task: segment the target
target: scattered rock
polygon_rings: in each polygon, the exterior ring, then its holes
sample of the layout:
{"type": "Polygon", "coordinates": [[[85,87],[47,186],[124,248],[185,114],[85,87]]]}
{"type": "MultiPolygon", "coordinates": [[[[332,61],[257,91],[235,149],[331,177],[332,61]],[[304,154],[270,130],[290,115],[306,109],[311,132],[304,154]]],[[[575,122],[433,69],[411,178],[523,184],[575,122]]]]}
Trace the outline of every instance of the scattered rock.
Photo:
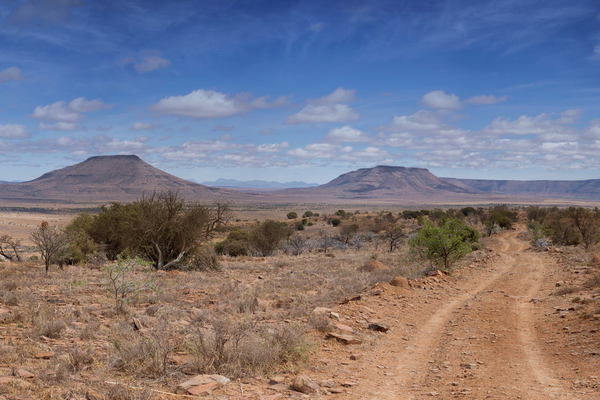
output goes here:
{"type": "Polygon", "coordinates": [[[344,332],[351,333],[353,332],[353,329],[350,327],[346,325],[340,324],[335,324],[334,326],[338,329],[344,332]]]}
{"type": "Polygon", "coordinates": [[[305,375],[299,375],[293,380],[292,388],[296,391],[307,394],[316,394],[319,389],[319,385],[314,381],[305,375]]]}
{"type": "Polygon", "coordinates": [[[461,366],[461,368],[465,369],[469,369],[474,370],[472,369],[477,369],[477,364],[473,363],[462,363],[461,366]]]}
{"type": "Polygon", "coordinates": [[[22,368],[18,369],[17,370],[15,373],[16,376],[22,378],[26,379],[30,379],[35,378],[35,375],[32,373],[24,369],[20,369],[22,368]]]}
{"type": "Polygon", "coordinates": [[[391,280],[390,284],[394,286],[403,288],[408,289],[410,288],[410,285],[408,279],[404,277],[400,276],[396,276],[391,280]]]}
{"type": "Polygon", "coordinates": [[[359,360],[363,357],[360,355],[353,354],[352,356],[351,354],[349,358],[352,360],[359,360]]]}
{"type": "Polygon", "coordinates": [[[36,360],[37,359],[49,359],[53,357],[54,355],[54,353],[52,352],[40,352],[35,355],[36,360]]]}
{"type": "Polygon", "coordinates": [[[386,324],[382,322],[374,320],[370,320],[369,322],[368,329],[381,332],[386,332],[389,330],[389,326],[386,324]]]}
{"type": "Polygon", "coordinates": [[[86,394],[86,399],[89,400],[105,400],[105,397],[98,392],[92,389],[89,389],[86,394]]]}
{"type": "Polygon", "coordinates": [[[339,314],[334,312],[330,312],[330,318],[336,320],[340,321],[340,317],[339,314]]]}
{"type": "Polygon", "coordinates": [[[229,379],[220,375],[198,375],[193,378],[178,385],[176,390],[176,394],[184,394],[201,395],[198,393],[194,393],[199,391],[202,392],[208,391],[208,395],[216,386],[223,386],[230,382],[229,379]],[[191,390],[198,387],[202,387],[193,391],[191,390]],[[213,383],[216,383],[216,385],[208,385],[213,383]]]}
{"type": "Polygon", "coordinates": [[[362,271],[368,272],[381,271],[387,270],[391,269],[387,266],[376,260],[370,260],[364,264],[360,269],[362,271]]]}
{"type": "Polygon", "coordinates": [[[289,386],[283,383],[278,383],[280,384],[277,384],[269,386],[269,390],[270,389],[277,391],[284,391],[289,389],[289,386]]]}
{"type": "Polygon", "coordinates": [[[216,382],[211,382],[206,384],[198,386],[193,387],[187,390],[188,393],[195,396],[205,396],[211,394],[212,391],[220,385],[216,382]]]}
{"type": "Polygon", "coordinates": [[[320,387],[333,388],[337,386],[336,382],[331,380],[323,380],[319,383],[320,387]]]}
{"type": "Polygon", "coordinates": [[[257,381],[255,380],[257,379],[250,377],[246,377],[244,378],[243,378],[239,381],[243,384],[251,384],[257,381]]]}
{"type": "Polygon", "coordinates": [[[272,378],[271,378],[269,382],[270,385],[274,385],[284,383],[285,381],[285,377],[281,376],[276,376],[272,378]]]}
{"type": "Polygon", "coordinates": [[[555,286],[558,287],[564,286],[565,284],[565,282],[561,280],[561,281],[556,282],[555,286]]]}
{"type": "Polygon", "coordinates": [[[362,344],[362,341],[353,336],[349,335],[333,333],[327,333],[326,338],[330,339],[334,339],[346,345],[355,344],[362,344]]]}
{"type": "Polygon", "coordinates": [[[14,377],[15,376],[3,376],[1,377],[0,378],[0,384],[5,384],[10,382],[18,378],[14,377]]]}
{"type": "Polygon", "coordinates": [[[132,318],[132,323],[135,331],[136,330],[143,330],[144,328],[140,321],[136,318],[132,318]]]}

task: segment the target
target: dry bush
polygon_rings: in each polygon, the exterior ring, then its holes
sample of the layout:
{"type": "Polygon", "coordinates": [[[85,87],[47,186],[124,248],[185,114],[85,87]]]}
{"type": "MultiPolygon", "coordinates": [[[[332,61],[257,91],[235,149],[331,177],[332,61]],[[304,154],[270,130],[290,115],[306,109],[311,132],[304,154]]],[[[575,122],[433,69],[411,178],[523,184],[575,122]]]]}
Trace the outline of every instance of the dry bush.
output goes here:
{"type": "Polygon", "coordinates": [[[2,284],[2,289],[6,291],[13,291],[17,289],[19,285],[19,282],[16,280],[10,279],[12,280],[4,281],[2,284]]]}
{"type": "Polygon", "coordinates": [[[157,398],[150,390],[143,388],[133,388],[120,384],[116,384],[109,388],[104,393],[106,400],[151,400],[157,398]]]}
{"type": "Polygon", "coordinates": [[[55,314],[46,309],[38,309],[33,316],[33,333],[37,336],[43,336],[54,339],[60,338],[61,334],[67,327],[66,322],[55,314]]]}
{"type": "Polygon", "coordinates": [[[169,359],[175,348],[176,340],[168,324],[165,322],[152,329],[148,329],[143,335],[137,335],[135,339],[124,342],[113,342],[116,351],[110,362],[111,367],[117,370],[139,376],[155,378],[164,376],[168,373],[169,359]]]}
{"type": "Polygon", "coordinates": [[[67,347],[67,358],[62,363],[69,371],[75,373],[83,371],[89,368],[93,364],[96,355],[92,347],[83,348],[76,346],[71,347],[67,347]]]}
{"type": "Polygon", "coordinates": [[[308,319],[308,323],[315,329],[320,332],[326,333],[332,331],[333,328],[329,318],[326,314],[322,313],[318,313],[314,314],[311,314],[308,319]]]}
{"type": "Polygon", "coordinates": [[[586,288],[593,288],[600,287],[600,274],[598,274],[593,276],[584,282],[583,286],[586,288]]]}
{"type": "Polygon", "coordinates": [[[260,328],[252,321],[232,322],[220,320],[214,323],[213,329],[204,329],[198,328],[187,344],[188,353],[194,358],[194,365],[199,373],[219,373],[227,376],[238,377],[256,374],[267,374],[283,366],[290,368],[306,361],[312,346],[307,340],[305,330],[297,326],[288,326],[269,328],[260,328]]]}
{"type": "Polygon", "coordinates": [[[575,287],[569,286],[564,286],[557,290],[552,294],[555,296],[560,296],[573,293],[578,291],[579,289],[575,287]]]}
{"type": "Polygon", "coordinates": [[[86,325],[86,326],[80,333],[79,337],[83,340],[92,340],[96,339],[96,336],[100,327],[100,324],[96,322],[91,322],[86,325]]]}

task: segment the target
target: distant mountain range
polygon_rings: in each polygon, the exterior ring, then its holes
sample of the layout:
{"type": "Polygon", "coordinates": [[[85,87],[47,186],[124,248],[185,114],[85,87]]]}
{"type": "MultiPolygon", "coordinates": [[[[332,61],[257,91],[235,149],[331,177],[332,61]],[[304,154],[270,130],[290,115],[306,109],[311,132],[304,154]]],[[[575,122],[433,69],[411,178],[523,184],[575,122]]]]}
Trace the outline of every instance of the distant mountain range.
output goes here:
{"type": "Polygon", "coordinates": [[[301,182],[284,183],[260,181],[246,182],[222,179],[211,182],[205,182],[208,186],[184,180],[153,167],[134,155],[117,156],[95,156],[77,164],[47,173],[29,182],[0,184],[0,199],[18,201],[54,200],[68,202],[98,204],[114,201],[131,201],[151,194],[155,191],[176,190],[188,200],[210,201],[221,199],[231,200],[239,204],[250,203],[280,204],[289,203],[368,204],[393,204],[398,205],[421,204],[451,204],[535,201],[539,199],[562,199],[600,200],[600,179],[580,181],[519,181],[440,178],[423,168],[411,168],[392,166],[380,166],[348,172],[323,185],[306,187],[312,184],[301,182]],[[279,189],[289,185],[305,187],[279,189]],[[237,188],[232,190],[223,187],[237,188]]]}
{"type": "Polygon", "coordinates": [[[209,181],[201,182],[201,184],[214,187],[229,188],[240,188],[263,189],[275,189],[298,188],[302,188],[318,186],[318,183],[307,183],[302,181],[282,182],[258,180],[246,181],[241,181],[233,179],[225,179],[221,178],[214,181],[209,181]]]}

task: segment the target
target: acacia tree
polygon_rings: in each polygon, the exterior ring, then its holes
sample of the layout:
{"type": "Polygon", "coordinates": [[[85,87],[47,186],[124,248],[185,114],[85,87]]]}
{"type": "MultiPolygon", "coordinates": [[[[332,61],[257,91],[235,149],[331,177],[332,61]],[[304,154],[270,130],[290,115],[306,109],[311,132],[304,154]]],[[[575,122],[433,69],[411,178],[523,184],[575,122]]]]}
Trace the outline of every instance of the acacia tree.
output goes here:
{"type": "Polygon", "coordinates": [[[5,235],[0,236],[0,254],[6,258],[11,261],[21,261],[22,259],[18,249],[21,244],[21,239],[15,239],[10,236],[5,234],[5,235]]]}
{"type": "Polygon", "coordinates": [[[48,272],[50,263],[53,260],[59,258],[67,250],[69,243],[68,235],[64,231],[63,229],[57,226],[50,226],[47,221],[43,221],[40,226],[40,227],[30,233],[30,238],[38,248],[44,260],[46,273],[48,272]]]}
{"type": "Polygon", "coordinates": [[[390,253],[394,251],[402,242],[402,240],[405,236],[405,235],[400,226],[390,226],[382,233],[381,237],[387,241],[389,246],[388,249],[390,253]]]}

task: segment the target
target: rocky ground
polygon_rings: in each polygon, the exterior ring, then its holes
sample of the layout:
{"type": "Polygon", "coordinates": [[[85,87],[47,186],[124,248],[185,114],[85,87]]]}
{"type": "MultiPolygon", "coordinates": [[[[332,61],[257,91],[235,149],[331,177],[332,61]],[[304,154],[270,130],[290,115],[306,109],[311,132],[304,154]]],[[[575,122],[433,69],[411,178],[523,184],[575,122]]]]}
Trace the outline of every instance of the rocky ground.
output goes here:
{"type": "Polygon", "coordinates": [[[2,263],[0,270],[2,277],[0,340],[0,395],[7,399],[168,399],[204,396],[217,399],[272,399],[329,397],[343,399],[372,398],[563,399],[594,399],[600,396],[600,345],[597,332],[600,327],[600,260],[580,249],[552,249],[544,252],[532,251],[520,228],[502,233],[487,241],[487,250],[478,252],[470,264],[451,275],[437,274],[429,278],[388,280],[399,272],[414,278],[398,255],[384,255],[378,260],[392,268],[359,272],[369,255],[349,252],[330,257],[314,254],[291,258],[284,257],[225,261],[222,272],[159,274],[160,300],[147,292],[124,313],[115,313],[102,283],[102,271],[73,268],[44,275],[39,265],[2,263]],[[308,326],[310,343],[296,365],[279,363],[276,368],[258,367],[251,373],[240,370],[217,370],[231,380],[214,383],[200,379],[195,387],[210,386],[192,392],[181,384],[203,373],[187,344],[200,329],[215,329],[216,320],[225,316],[231,323],[248,320],[272,333],[288,327],[301,330],[308,326]],[[124,353],[127,343],[162,343],[164,359],[130,359],[124,353]]]}

